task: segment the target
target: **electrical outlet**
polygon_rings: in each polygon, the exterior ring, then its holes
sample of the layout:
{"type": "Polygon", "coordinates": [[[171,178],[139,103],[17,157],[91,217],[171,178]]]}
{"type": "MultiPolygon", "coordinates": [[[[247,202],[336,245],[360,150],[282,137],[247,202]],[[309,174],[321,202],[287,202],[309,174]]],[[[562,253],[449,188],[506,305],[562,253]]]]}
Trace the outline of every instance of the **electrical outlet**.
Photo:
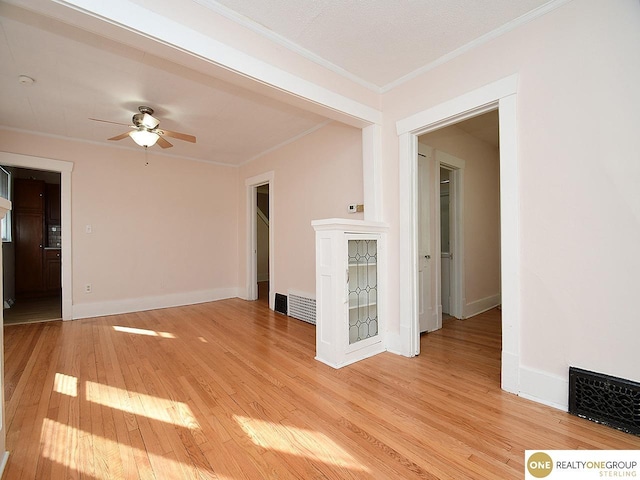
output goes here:
{"type": "Polygon", "coordinates": [[[352,204],[348,205],[348,212],[351,213],[356,213],[357,211],[357,205],[355,204],[352,204]]]}
{"type": "Polygon", "coordinates": [[[85,287],[85,293],[87,294],[92,293],[92,285],[90,284],[86,284],[85,287]]]}

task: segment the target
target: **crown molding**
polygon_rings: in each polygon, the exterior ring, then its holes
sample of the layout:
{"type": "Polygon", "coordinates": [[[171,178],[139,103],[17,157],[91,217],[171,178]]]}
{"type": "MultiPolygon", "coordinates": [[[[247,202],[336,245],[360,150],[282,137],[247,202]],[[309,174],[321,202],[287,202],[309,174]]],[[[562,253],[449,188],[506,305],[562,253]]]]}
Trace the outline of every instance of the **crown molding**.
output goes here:
{"type": "Polygon", "coordinates": [[[215,12],[236,23],[262,36],[267,39],[276,43],[301,56],[347,79],[376,93],[381,93],[381,87],[364,79],[356,75],[318,55],[281,35],[269,29],[241,14],[213,0],[192,0],[196,3],[215,12]]]}
{"type": "Polygon", "coordinates": [[[495,29],[423,66],[395,80],[380,88],[380,93],[384,94],[397,87],[459,56],[515,29],[522,25],[540,17],[574,0],[553,0],[495,29]]]}

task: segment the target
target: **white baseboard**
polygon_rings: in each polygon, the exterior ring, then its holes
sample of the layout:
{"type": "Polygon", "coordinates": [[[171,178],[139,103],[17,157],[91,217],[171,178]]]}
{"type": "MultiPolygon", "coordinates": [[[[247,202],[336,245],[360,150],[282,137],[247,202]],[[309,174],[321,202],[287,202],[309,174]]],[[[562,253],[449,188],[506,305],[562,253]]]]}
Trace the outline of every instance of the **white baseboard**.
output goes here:
{"type": "Polygon", "coordinates": [[[567,379],[529,368],[520,367],[520,387],[519,395],[530,400],[556,408],[564,411],[568,411],[568,393],[569,383],[567,379]]]}
{"type": "Polygon", "coordinates": [[[322,357],[321,355],[316,355],[315,359],[335,369],[339,369],[357,362],[384,352],[385,348],[382,343],[378,343],[350,354],[346,354],[339,362],[334,362],[322,357]]]}
{"type": "Polygon", "coordinates": [[[2,477],[3,473],[8,461],[9,453],[8,451],[5,451],[0,462],[0,478],[2,477]]]}
{"type": "Polygon", "coordinates": [[[496,307],[501,304],[501,295],[499,292],[498,294],[483,298],[467,304],[465,305],[463,314],[463,318],[469,318],[489,310],[496,307]]]}
{"type": "Polygon", "coordinates": [[[73,305],[73,319],[89,318],[157,309],[188,305],[238,297],[238,288],[224,288],[222,289],[215,289],[148,297],[117,300],[91,303],[82,303],[73,305]]]}

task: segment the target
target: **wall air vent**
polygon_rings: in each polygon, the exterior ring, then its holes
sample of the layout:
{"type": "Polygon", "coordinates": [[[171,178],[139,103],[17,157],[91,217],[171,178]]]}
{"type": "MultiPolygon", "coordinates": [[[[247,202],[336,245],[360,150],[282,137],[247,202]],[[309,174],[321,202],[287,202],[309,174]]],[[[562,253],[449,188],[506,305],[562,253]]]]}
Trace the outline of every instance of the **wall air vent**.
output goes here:
{"type": "Polygon", "coordinates": [[[287,296],[282,294],[277,293],[275,294],[274,309],[275,311],[282,314],[287,315],[287,296]]]}
{"type": "Polygon", "coordinates": [[[289,316],[315,325],[316,323],[316,301],[313,296],[305,293],[288,290],[289,308],[289,316]]]}
{"type": "Polygon", "coordinates": [[[570,367],[569,374],[569,413],[636,435],[640,436],[640,384],[635,382],[602,374],[579,369],[574,367],[570,367]]]}

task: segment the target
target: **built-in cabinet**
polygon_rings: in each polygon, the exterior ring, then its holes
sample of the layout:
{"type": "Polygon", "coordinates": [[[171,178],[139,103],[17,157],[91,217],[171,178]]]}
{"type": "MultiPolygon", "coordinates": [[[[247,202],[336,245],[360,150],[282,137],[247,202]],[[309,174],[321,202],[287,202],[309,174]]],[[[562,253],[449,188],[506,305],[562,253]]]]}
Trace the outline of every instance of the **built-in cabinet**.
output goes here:
{"type": "Polygon", "coordinates": [[[58,292],[61,288],[61,249],[57,248],[53,249],[46,249],[44,253],[44,287],[47,292],[58,292]]]}
{"type": "Polygon", "coordinates": [[[341,219],[312,221],[316,234],[316,359],[333,367],[338,368],[379,353],[385,350],[385,319],[384,301],[386,288],[383,281],[387,278],[385,271],[387,225],[382,223],[341,219]]]}
{"type": "Polygon", "coordinates": [[[40,296],[56,293],[61,289],[61,252],[59,242],[54,245],[49,245],[50,241],[60,239],[54,233],[60,231],[60,185],[46,184],[43,180],[23,179],[15,179],[13,194],[13,236],[15,244],[15,289],[17,298],[40,296]],[[54,235],[49,234],[53,228],[54,235]]]}
{"type": "Polygon", "coordinates": [[[61,190],[59,184],[47,184],[45,186],[46,221],[47,227],[57,226],[61,226],[61,190]]]}

